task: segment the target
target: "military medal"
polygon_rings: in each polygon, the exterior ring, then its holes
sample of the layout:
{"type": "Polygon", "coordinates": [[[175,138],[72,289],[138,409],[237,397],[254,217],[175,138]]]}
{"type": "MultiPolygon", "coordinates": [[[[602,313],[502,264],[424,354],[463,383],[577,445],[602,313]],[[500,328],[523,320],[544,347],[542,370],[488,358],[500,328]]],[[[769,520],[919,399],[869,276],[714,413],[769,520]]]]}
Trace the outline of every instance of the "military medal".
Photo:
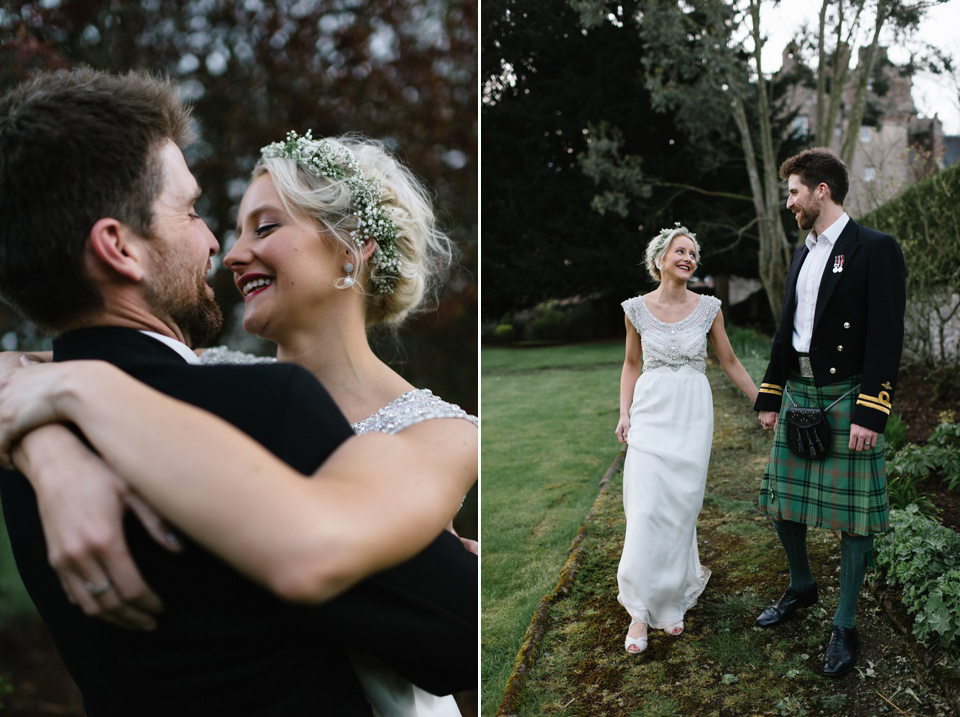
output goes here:
{"type": "Polygon", "coordinates": [[[843,271],[844,257],[843,255],[839,255],[835,257],[835,261],[832,269],[833,273],[839,273],[843,271]]]}

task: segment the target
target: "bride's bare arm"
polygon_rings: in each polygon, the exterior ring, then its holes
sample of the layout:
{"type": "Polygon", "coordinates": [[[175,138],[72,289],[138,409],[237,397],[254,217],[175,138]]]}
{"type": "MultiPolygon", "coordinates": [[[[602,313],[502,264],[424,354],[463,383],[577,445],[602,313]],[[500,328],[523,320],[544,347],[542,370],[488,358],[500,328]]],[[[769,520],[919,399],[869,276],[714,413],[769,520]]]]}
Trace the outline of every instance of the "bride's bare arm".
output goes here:
{"type": "Polygon", "coordinates": [[[642,347],[641,338],[625,313],[624,319],[626,331],[625,350],[625,358],[621,374],[619,399],[620,417],[615,433],[620,443],[626,443],[630,425],[630,408],[632,403],[634,390],[642,368],[642,347]]]}
{"type": "Polygon", "coordinates": [[[708,334],[708,338],[724,371],[734,384],[745,394],[752,404],[756,399],[758,390],[754,382],[742,365],[735,353],[726,334],[722,313],[718,312],[708,334]]]}
{"type": "MultiPolygon", "coordinates": [[[[289,600],[322,601],[337,594],[364,577],[413,556],[441,532],[477,474],[439,460],[426,460],[415,441],[376,432],[347,440],[309,481],[235,428],[211,414],[158,393],[105,363],[76,361],[13,372],[0,389],[0,450],[6,453],[12,440],[30,428],[54,421],[74,422],[113,469],[170,521],[241,570],[289,600]],[[111,395],[109,404],[97,400],[97,396],[111,395]]],[[[436,434],[436,443],[476,452],[475,438],[452,426],[436,434]]]]}
{"type": "MultiPolygon", "coordinates": [[[[407,442],[423,462],[435,463],[435,470],[450,476],[462,476],[455,479],[459,485],[465,482],[471,487],[476,481],[478,470],[478,430],[472,423],[460,418],[447,418],[423,421],[406,428],[397,435],[407,442]]],[[[453,526],[454,513],[445,528],[458,537],[466,550],[479,556],[479,542],[459,536],[453,526]]]]}

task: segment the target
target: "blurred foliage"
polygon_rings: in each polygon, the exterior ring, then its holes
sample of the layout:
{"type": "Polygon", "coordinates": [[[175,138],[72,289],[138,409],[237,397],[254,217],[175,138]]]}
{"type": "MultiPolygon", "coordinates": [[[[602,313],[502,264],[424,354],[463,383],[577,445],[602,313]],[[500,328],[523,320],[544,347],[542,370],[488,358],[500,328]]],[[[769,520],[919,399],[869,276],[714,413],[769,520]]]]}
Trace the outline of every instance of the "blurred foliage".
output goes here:
{"type": "MultiPolygon", "coordinates": [[[[237,208],[260,147],[283,136],[286,131],[312,128],[315,136],[356,132],[385,141],[435,192],[439,217],[462,250],[461,266],[450,279],[435,309],[412,320],[399,334],[374,337],[376,349],[415,385],[431,387],[435,392],[475,413],[477,409],[477,218],[476,0],[144,0],[134,3],[81,0],[6,2],[0,10],[0,92],[40,71],[86,65],[109,71],[148,69],[169,75],[180,83],[201,124],[202,140],[186,157],[204,192],[198,208],[226,252],[232,244],[237,208]]],[[[218,265],[212,282],[227,319],[219,342],[260,353],[272,353],[272,346],[244,336],[238,322],[243,310],[230,273],[218,265]]],[[[43,343],[35,330],[0,309],[0,331],[4,348],[33,348],[43,343]]]]}
{"type": "Polygon", "coordinates": [[[907,425],[900,414],[893,412],[888,419],[884,431],[885,457],[888,461],[905,445],[907,425]]]}
{"type": "MultiPolygon", "coordinates": [[[[695,111],[667,111],[650,90],[650,76],[660,56],[651,52],[632,21],[650,8],[645,0],[604,3],[610,14],[604,21],[584,27],[576,3],[554,3],[547,0],[492,0],[484,3],[482,75],[483,161],[483,269],[496,280],[484,283],[483,319],[497,322],[509,311],[526,309],[547,300],[598,295],[619,300],[653,288],[643,266],[643,249],[660,228],[680,221],[697,233],[703,251],[699,276],[723,273],[757,277],[758,233],[743,152],[730,112],[715,112],[703,105],[695,111]]],[[[690,94],[704,82],[697,75],[682,80],[690,94]]],[[[782,151],[788,152],[800,147],[796,138],[787,138],[782,151]]],[[[689,70],[702,74],[706,71],[691,60],[689,70]]]]}
{"type": "Polygon", "coordinates": [[[904,350],[907,357],[919,361],[928,372],[934,389],[952,379],[960,362],[960,242],[960,166],[956,166],[909,187],[901,195],[858,219],[860,223],[890,234],[900,242],[906,264],[907,313],[904,350]]]}
{"type": "Polygon", "coordinates": [[[784,209],[785,195],[776,174],[780,162],[812,143],[813,137],[793,127],[797,85],[818,90],[817,77],[849,78],[835,84],[833,95],[815,94],[817,109],[834,120],[819,123],[831,137],[835,126],[856,140],[862,114],[875,125],[877,109],[860,100],[885,95],[887,62],[879,50],[880,34],[868,34],[869,44],[857,41],[862,11],[909,46],[912,60],[898,71],[907,77],[920,68],[941,72],[952,67],[948,57],[929,47],[920,47],[914,33],[930,3],[854,0],[844,13],[825,13],[823,28],[796,27],[792,44],[795,63],[772,75],[759,67],[750,46],[764,39],[752,29],[773,3],[757,0],[699,0],[679,4],[654,0],[489,0],[483,4],[482,114],[484,125],[483,175],[488,178],[483,197],[483,268],[497,279],[484,285],[483,318],[491,322],[549,299],[581,298],[594,292],[624,298],[650,286],[641,265],[642,248],[659,228],[679,221],[699,234],[703,261],[697,274],[759,277],[767,291],[771,318],[777,319],[792,247],[799,237],[794,217],[784,209]],[[849,69],[862,50],[871,52],[874,84],[849,69]],[[846,89],[855,87],[854,101],[844,107],[843,123],[825,110],[839,112],[846,89]]]}

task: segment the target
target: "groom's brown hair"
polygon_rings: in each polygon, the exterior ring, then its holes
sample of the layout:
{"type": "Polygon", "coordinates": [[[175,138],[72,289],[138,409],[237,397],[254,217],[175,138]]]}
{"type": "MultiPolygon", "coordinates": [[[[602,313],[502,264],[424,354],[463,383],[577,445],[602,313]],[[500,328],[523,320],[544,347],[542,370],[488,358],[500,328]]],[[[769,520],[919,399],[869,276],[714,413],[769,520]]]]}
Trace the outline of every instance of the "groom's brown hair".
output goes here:
{"type": "Polygon", "coordinates": [[[103,306],[102,297],[84,269],[84,248],[91,227],[102,217],[116,218],[141,236],[151,236],[152,204],[164,184],[158,149],[169,138],[182,148],[195,139],[195,128],[189,109],[182,104],[176,85],[145,73],[112,75],[87,68],[66,72],[45,73],[14,88],[0,99],[0,234],[0,297],[46,332],[58,332],[78,318],[103,306]]]}
{"type": "Polygon", "coordinates": [[[803,151],[789,158],[782,163],[779,169],[779,176],[783,181],[795,174],[806,187],[813,189],[821,183],[825,183],[829,187],[832,200],[837,204],[842,206],[849,189],[849,174],[848,169],[844,162],[829,149],[824,147],[815,147],[803,151]]]}

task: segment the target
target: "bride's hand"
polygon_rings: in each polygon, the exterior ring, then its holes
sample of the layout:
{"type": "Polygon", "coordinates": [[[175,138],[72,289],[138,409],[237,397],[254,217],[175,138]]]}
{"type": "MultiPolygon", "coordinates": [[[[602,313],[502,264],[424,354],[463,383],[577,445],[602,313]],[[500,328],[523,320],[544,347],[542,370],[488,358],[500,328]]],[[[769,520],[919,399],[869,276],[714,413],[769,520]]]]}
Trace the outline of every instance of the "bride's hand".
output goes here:
{"type": "Polygon", "coordinates": [[[90,362],[72,362],[61,364],[42,364],[23,369],[10,370],[5,376],[0,377],[0,464],[8,468],[13,468],[10,455],[12,448],[23,435],[38,426],[67,420],[59,405],[59,400],[69,379],[76,374],[82,376],[90,362]]]}
{"type": "Polygon", "coordinates": [[[622,416],[619,421],[615,433],[619,442],[622,444],[626,444],[630,425],[630,421],[629,416],[622,416]]]}
{"type": "Polygon", "coordinates": [[[169,528],[148,504],[130,490],[124,482],[110,467],[73,437],[69,446],[61,439],[54,456],[32,467],[30,479],[35,490],[47,547],[48,559],[69,599],[87,614],[127,629],[155,629],[156,615],[164,608],[159,598],[145,582],[130,554],[123,529],[123,517],[126,510],[132,510],[153,538],[166,549],[176,552],[180,550],[179,542],[169,528]]]}

